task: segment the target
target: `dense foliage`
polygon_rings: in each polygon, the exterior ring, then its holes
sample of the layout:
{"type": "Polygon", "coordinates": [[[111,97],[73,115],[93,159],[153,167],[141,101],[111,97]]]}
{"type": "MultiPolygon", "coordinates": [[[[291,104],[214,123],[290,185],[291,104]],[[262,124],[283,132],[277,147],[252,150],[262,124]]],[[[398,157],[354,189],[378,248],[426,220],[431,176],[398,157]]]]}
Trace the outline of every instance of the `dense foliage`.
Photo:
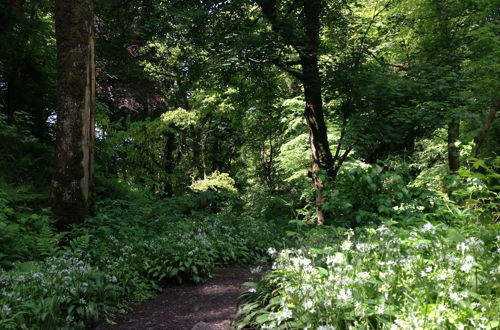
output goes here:
{"type": "Polygon", "coordinates": [[[444,329],[450,328],[493,329],[499,326],[497,315],[500,308],[498,296],[500,292],[499,279],[499,256],[500,240],[498,224],[483,223],[477,219],[477,214],[469,209],[456,206],[441,196],[435,195],[422,200],[408,200],[378,214],[370,224],[352,229],[333,227],[316,228],[298,227],[298,232],[289,233],[299,238],[296,244],[280,251],[270,248],[268,252],[274,258],[273,269],[257,283],[246,283],[252,288],[240,297],[244,303],[240,311],[239,329],[249,325],[259,328],[280,329],[368,329],[444,329]]]}
{"type": "MultiPolygon", "coordinates": [[[[169,282],[200,282],[203,276],[209,275],[214,268],[234,263],[248,264],[264,259],[268,246],[283,247],[279,228],[275,223],[259,221],[247,216],[236,216],[232,214],[184,214],[192,205],[190,200],[169,200],[165,202],[153,201],[136,195],[134,199],[105,201],[99,206],[100,215],[86,222],[84,226],[69,233],[62,239],[67,243],[61,248],[54,244],[54,236],[49,235],[42,229],[37,230],[25,228],[13,238],[22,242],[14,244],[10,237],[17,228],[10,228],[1,236],[2,250],[8,253],[12,261],[19,259],[23,252],[25,262],[17,263],[8,271],[0,271],[1,290],[0,295],[1,314],[0,325],[2,329],[28,329],[83,328],[126,307],[127,303],[148,298],[163,285],[169,282]],[[36,251],[47,258],[36,261],[27,256],[27,248],[31,254],[36,251]],[[3,250],[13,245],[18,251],[3,250]]],[[[18,226],[32,224],[43,223],[43,220],[33,215],[27,220],[20,218],[18,226]]]]}

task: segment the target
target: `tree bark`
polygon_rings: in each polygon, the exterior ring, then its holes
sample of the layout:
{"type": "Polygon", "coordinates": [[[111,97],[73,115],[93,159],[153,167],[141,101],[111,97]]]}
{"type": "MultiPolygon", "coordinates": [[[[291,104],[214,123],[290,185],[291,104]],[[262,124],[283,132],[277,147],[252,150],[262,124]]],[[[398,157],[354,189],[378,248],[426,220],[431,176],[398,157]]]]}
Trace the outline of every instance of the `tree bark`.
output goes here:
{"type": "Polygon", "coordinates": [[[317,55],[319,47],[320,21],[320,14],[322,10],[321,0],[308,0],[303,2],[304,10],[304,18],[305,38],[304,47],[298,48],[302,70],[302,80],[306,105],[304,113],[307,122],[312,156],[312,163],[311,170],[312,178],[316,191],[317,217],[317,223],[321,225],[324,223],[324,213],[321,207],[324,202],[324,195],[323,193],[324,183],[319,175],[321,170],[325,171],[326,180],[333,179],[333,170],[334,162],[328,141],[327,128],[324,116],[322,96],[322,87],[317,55]]]}
{"type": "MultiPolygon", "coordinates": [[[[449,25],[450,25],[448,13],[445,1],[441,0],[434,0],[435,12],[437,19],[438,33],[437,37],[440,42],[439,54],[433,54],[433,56],[438,55],[442,56],[441,66],[450,68],[447,71],[454,72],[459,72],[459,64],[456,56],[455,55],[456,49],[455,49],[449,25]]],[[[452,118],[448,124],[447,131],[448,135],[447,139],[448,163],[449,170],[454,173],[458,171],[460,167],[460,160],[459,149],[456,145],[460,135],[460,119],[458,115],[451,113],[452,118]]],[[[452,107],[456,107],[455,102],[450,102],[452,107]]],[[[443,96],[441,97],[448,98],[448,96],[443,96]]]]}
{"type": "Polygon", "coordinates": [[[304,76],[302,80],[304,90],[306,106],[304,113],[308,127],[310,144],[312,157],[311,173],[313,182],[316,190],[317,220],[317,224],[323,224],[325,219],[324,213],[321,208],[324,201],[324,196],[322,191],[324,187],[324,183],[319,174],[321,170],[325,171],[327,180],[333,177],[333,158],[329,146],[327,133],[327,129],[324,117],[321,90],[321,83],[317,59],[318,58],[312,57],[302,59],[302,67],[304,76]]]}
{"type": "MultiPolygon", "coordinates": [[[[167,132],[165,139],[166,139],[165,144],[163,159],[164,159],[164,170],[167,175],[173,174],[175,166],[174,153],[176,148],[175,139],[175,134],[172,132],[167,132]]],[[[164,192],[166,197],[172,197],[174,192],[172,180],[173,179],[169,178],[164,181],[164,192]]]]}
{"type": "Polygon", "coordinates": [[[93,181],[94,161],[95,115],[95,63],[93,22],[94,18],[92,0],[56,0],[56,13],[55,17],[56,25],[58,76],[57,124],[54,173],[52,184],[52,193],[53,213],[58,222],[58,228],[65,231],[70,225],[79,223],[94,213],[94,185],[93,181]]]}

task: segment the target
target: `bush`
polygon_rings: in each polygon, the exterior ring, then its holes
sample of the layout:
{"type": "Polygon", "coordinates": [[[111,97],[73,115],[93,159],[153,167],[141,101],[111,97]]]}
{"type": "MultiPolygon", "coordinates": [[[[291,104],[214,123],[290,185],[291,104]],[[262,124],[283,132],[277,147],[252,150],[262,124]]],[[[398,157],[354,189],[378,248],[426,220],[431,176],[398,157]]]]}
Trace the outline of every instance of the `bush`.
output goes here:
{"type": "Polygon", "coordinates": [[[329,215],[330,223],[335,225],[352,227],[382,222],[389,218],[403,219],[407,220],[419,214],[424,210],[428,212],[432,210],[431,198],[434,194],[429,191],[409,186],[407,181],[409,177],[408,169],[403,166],[390,170],[384,169],[378,165],[370,165],[358,161],[345,164],[339,174],[338,178],[333,184],[326,186],[324,193],[326,200],[322,207],[329,215]]]}
{"type": "Polygon", "coordinates": [[[499,172],[500,168],[500,155],[495,158],[486,160],[474,158],[467,159],[471,165],[469,170],[462,169],[457,172],[463,180],[453,192],[453,194],[458,201],[463,203],[477,215],[477,219],[480,220],[496,222],[500,217],[500,176],[499,172]]]}
{"type": "Polygon", "coordinates": [[[30,192],[30,187],[14,187],[6,183],[0,179],[0,269],[10,269],[15,262],[27,260],[40,260],[47,256],[52,255],[56,249],[59,237],[54,234],[52,227],[53,220],[48,215],[48,210],[41,210],[37,212],[28,204],[37,204],[40,195],[30,192]]]}

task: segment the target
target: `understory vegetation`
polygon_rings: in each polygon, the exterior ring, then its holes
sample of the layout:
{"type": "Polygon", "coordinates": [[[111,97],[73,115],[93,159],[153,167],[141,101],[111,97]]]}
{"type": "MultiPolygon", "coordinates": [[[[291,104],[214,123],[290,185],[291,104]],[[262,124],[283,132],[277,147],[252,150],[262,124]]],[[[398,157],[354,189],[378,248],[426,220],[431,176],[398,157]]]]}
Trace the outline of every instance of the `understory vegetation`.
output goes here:
{"type": "Polygon", "coordinates": [[[232,324],[236,329],[499,329],[500,306],[500,209],[499,102],[500,50],[498,0],[216,0],[54,0],[1,1],[0,6],[0,329],[85,329],[106,322],[171,285],[202,284],[218,267],[263,265],[267,271],[240,296],[238,314],[232,324]]]}
{"type": "Polygon", "coordinates": [[[240,297],[243,303],[240,312],[239,329],[249,326],[266,329],[444,329],[452,328],[495,329],[500,325],[497,316],[500,309],[500,270],[499,266],[500,240],[498,233],[498,224],[486,224],[478,221],[475,214],[435,195],[429,202],[440,207],[430,209],[418,203],[400,203],[384,220],[354,229],[350,228],[329,227],[308,229],[301,224],[296,232],[290,233],[298,238],[298,244],[282,250],[268,249],[269,254],[273,257],[273,269],[257,283],[246,283],[251,289],[240,297]],[[448,212],[439,211],[447,206],[448,212]]]}
{"type": "Polygon", "coordinates": [[[242,215],[230,214],[184,214],[188,205],[178,205],[190,200],[169,200],[165,202],[158,202],[136,194],[133,199],[104,201],[99,207],[100,215],[63,236],[51,233],[49,218],[32,214],[28,219],[10,220],[4,213],[1,224],[3,229],[0,244],[2,250],[11,254],[3,254],[4,267],[9,269],[0,271],[0,316],[0,329],[32,329],[83,328],[127,307],[130,302],[148,299],[166,283],[200,282],[202,278],[210,275],[214,268],[237,263],[248,264],[266,260],[266,249],[271,246],[281,248],[284,244],[279,226],[273,221],[266,222],[242,215]],[[28,253],[32,255],[37,252],[39,261],[26,261],[28,253]],[[24,252],[23,262],[12,263],[17,259],[21,259],[24,252]],[[65,242],[63,247],[57,246],[61,241],[65,242]]]}

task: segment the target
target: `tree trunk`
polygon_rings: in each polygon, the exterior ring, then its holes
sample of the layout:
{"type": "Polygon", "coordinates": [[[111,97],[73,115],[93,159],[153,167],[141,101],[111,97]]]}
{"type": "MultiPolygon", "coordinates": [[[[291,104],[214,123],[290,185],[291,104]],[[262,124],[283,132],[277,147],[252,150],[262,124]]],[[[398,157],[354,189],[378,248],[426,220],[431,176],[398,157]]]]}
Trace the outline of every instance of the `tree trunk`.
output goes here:
{"type": "Polygon", "coordinates": [[[327,129],[324,117],[321,90],[321,83],[318,65],[316,57],[302,58],[302,67],[304,76],[302,80],[304,88],[306,106],[304,113],[307,122],[312,156],[311,176],[316,189],[317,219],[318,224],[324,224],[324,214],[321,209],[321,205],[324,201],[324,196],[322,191],[324,187],[324,183],[319,174],[320,170],[324,170],[327,178],[333,178],[333,158],[329,146],[327,133],[327,129]]]}
{"type": "MultiPolygon", "coordinates": [[[[434,0],[435,14],[437,19],[438,33],[437,38],[440,46],[438,50],[439,54],[432,54],[432,56],[441,56],[442,59],[440,64],[450,72],[454,72],[455,73],[459,71],[459,63],[455,55],[456,51],[450,31],[449,25],[450,23],[447,8],[445,2],[441,0],[434,0]]],[[[448,134],[447,140],[448,146],[448,164],[450,172],[457,172],[460,167],[459,149],[456,145],[456,143],[459,139],[460,131],[460,119],[458,114],[451,113],[452,118],[449,123],[447,132],[448,134]]],[[[442,94],[441,99],[448,100],[452,108],[457,108],[457,103],[450,100],[450,95],[442,94]]]]}
{"type": "Polygon", "coordinates": [[[322,87],[317,55],[319,47],[320,21],[320,16],[322,9],[322,4],[321,0],[309,0],[304,2],[304,19],[305,37],[303,50],[298,47],[297,50],[299,52],[302,71],[302,80],[306,105],[304,114],[307,122],[312,156],[312,161],[311,172],[314,185],[316,189],[317,221],[320,225],[324,223],[324,213],[321,207],[324,201],[324,195],[322,191],[324,187],[324,183],[318,173],[324,169],[327,179],[333,178],[333,169],[334,163],[328,140],[327,129],[324,117],[322,97],[322,87]]]}
{"type": "MultiPolygon", "coordinates": [[[[176,148],[175,139],[175,134],[172,132],[167,132],[165,139],[166,139],[165,144],[163,159],[164,159],[164,170],[167,175],[173,174],[176,163],[174,159],[174,152],[176,148]]],[[[172,178],[169,178],[164,180],[164,192],[166,197],[172,197],[174,191],[173,187],[172,178]]]]}
{"type": "Polygon", "coordinates": [[[52,186],[52,194],[53,212],[60,230],[66,230],[70,225],[79,223],[85,218],[93,215],[94,207],[93,172],[94,168],[95,110],[95,63],[93,25],[93,11],[92,0],[56,0],[56,36],[57,42],[58,76],[57,125],[55,157],[55,165],[52,186]]]}
{"type": "MultiPolygon", "coordinates": [[[[7,85],[5,101],[6,101],[6,105],[3,111],[7,118],[7,122],[12,122],[14,115],[15,111],[19,111],[18,106],[18,95],[19,87],[17,81],[14,77],[9,77],[11,78],[7,78],[7,85]]],[[[17,71],[11,75],[17,77],[17,71]]]]}
{"type": "MultiPolygon", "coordinates": [[[[304,29],[300,34],[294,35],[281,20],[286,21],[287,17],[279,18],[277,0],[258,0],[257,2],[261,8],[265,17],[270,21],[273,30],[277,33],[293,47],[300,57],[301,73],[294,70],[285,70],[300,80],[303,86],[306,105],[304,114],[307,122],[312,155],[312,165],[310,170],[314,185],[316,189],[317,221],[320,225],[324,223],[324,214],[320,207],[324,201],[323,187],[324,183],[318,174],[321,170],[325,171],[326,179],[333,181],[335,177],[334,162],[327,138],[327,129],[324,117],[322,99],[322,87],[318,62],[318,53],[320,41],[320,32],[321,24],[320,20],[323,4],[323,0],[302,0],[301,18],[304,29]]],[[[287,66],[282,63],[278,64],[281,69],[287,66]]]]}
{"type": "Polygon", "coordinates": [[[475,140],[475,145],[472,150],[471,155],[471,157],[476,158],[478,154],[479,150],[483,144],[492,125],[496,118],[496,113],[500,104],[500,100],[497,100],[495,104],[491,107],[488,115],[485,121],[484,122],[480,132],[475,140]]]}
{"type": "Polygon", "coordinates": [[[454,117],[448,125],[448,162],[450,171],[455,172],[459,171],[460,164],[459,149],[456,143],[459,139],[460,127],[460,120],[454,117]]]}

